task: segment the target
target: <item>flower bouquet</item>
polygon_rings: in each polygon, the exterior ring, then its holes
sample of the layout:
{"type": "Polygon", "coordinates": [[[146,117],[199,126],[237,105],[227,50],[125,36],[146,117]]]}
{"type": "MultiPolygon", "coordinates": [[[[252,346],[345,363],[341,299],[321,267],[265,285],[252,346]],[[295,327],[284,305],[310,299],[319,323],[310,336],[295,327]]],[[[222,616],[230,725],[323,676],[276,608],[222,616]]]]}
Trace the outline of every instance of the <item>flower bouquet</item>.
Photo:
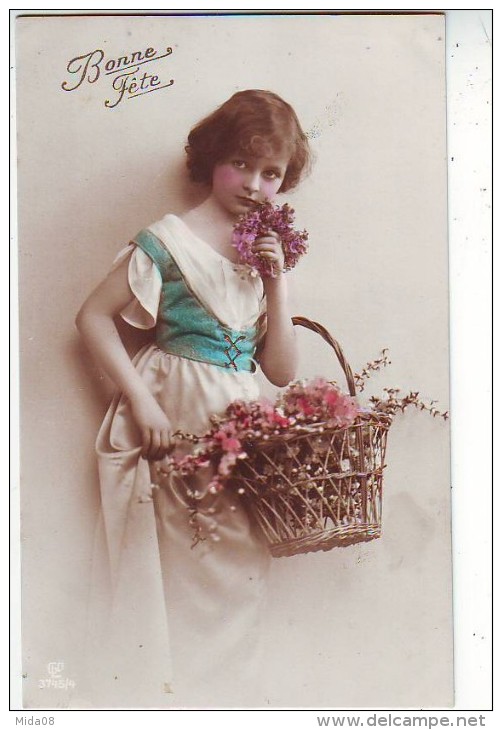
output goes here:
{"type": "Polygon", "coordinates": [[[246,215],[242,216],[234,228],[232,239],[232,244],[237,250],[242,264],[251,276],[275,277],[274,271],[270,263],[253,252],[252,248],[256,239],[271,230],[276,231],[280,236],[285,257],[284,270],[289,271],[296,265],[300,257],[307,252],[308,233],[304,230],[300,232],[293,228],[294,218],[294,210],[287,203],[282,206],[274,206],[270,201],[253,206],[246,215]]]}
{"type": "MultiPolygon", "coordinates": [[[[171,462],[170,469],[182,477],[196,474],[202,467],[212,467],[208,491],[215,495],[225,489],[231,489],[240,495],[260,526],[272,554],[276,557],[348,545],[377,538],[381,533],[383,475],[388,431],[396,414],[412,406],[446,419],[448,414],[422,402],[417,391],[401,397],[397,389],[385,388],[383,397],[372,397],[364,408],[356,398],[356,390],[362,391],[371,373],[390,363],[385,350],[380,358],[367,364],[360,374],[353,374],[337,341],[320,325],[305,318],[295,317],[292,322],[318,332],[334,350],[347,378],[348,394],[343,392],[336,383],[321,378],[294,382],[281,392],[275,402],[265,400],[232,402],[222,416],[213,416],[211,429],[202,437],[182,435],[195,443],[192,453],[171,462]]],[[[195,542],[204,538],[197,527],[194,534],[195,542]]],[[[193,516],[197,511],[197,494],[194,498],[193,516]]],[[[215,531],[210,537],[219,539],[215,531]]]]}

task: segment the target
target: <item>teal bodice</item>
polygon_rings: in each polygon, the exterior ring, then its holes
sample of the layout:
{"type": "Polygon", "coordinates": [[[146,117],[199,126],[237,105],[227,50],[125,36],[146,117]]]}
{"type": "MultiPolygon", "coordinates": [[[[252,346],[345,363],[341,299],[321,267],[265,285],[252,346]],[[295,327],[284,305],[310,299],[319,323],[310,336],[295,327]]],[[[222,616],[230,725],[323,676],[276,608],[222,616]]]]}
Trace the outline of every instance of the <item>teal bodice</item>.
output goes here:
{"type": "Polygon", "coordinates": [[[237,371],[254,371],[256,367],[253,358],[256,349],[257,337],[257,325],[243,330],[234,330],[225,326],[204,307],[187,285],[180,269],[169,252],[157,237],[147,229],[143,229],[132,241],[152,259],[159,271],[162,279],[162,288],[155,332],[155,341],[158,347],[167,353],[237,371]]]}

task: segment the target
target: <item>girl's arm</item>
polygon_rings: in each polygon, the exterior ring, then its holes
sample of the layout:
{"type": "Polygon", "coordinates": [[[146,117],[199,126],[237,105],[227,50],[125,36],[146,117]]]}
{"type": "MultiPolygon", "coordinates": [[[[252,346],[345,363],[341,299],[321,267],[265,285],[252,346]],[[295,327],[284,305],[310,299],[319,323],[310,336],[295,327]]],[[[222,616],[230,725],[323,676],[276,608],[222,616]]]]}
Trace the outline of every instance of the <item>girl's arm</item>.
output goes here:
{"type": "Polygon", "coordinates": [[[257,240],[253,250],[271,262],[277,272],[275,278],[269,277],[263,279],[264,292],[267,300],[267,328],[264,344],[260,354],[260,365],[267,379],[273,384],[280,387],[286,386],[289,382],[295,378],[298,364],[298,354],[294,328],[289,310],[287,284],[286,276],[282,272],[284,265],[284,255],[278,235],[272,231],[257,240]]]}
{"type": "Polygon", "coordinates": [[[127,259],[108,275],[91,294],[80,309],[76,319],[76,325],[91,353],[119,389],[129,399],[135,421],[140,431],[143,449],[142,454],[146,459],[161,459],[171,448],[170,437],[171,425],[166,415],[148,389],[133,365],[119,335],[114,318],[133,298],[128,282],[128,270],[129,260],[127,259]]]}

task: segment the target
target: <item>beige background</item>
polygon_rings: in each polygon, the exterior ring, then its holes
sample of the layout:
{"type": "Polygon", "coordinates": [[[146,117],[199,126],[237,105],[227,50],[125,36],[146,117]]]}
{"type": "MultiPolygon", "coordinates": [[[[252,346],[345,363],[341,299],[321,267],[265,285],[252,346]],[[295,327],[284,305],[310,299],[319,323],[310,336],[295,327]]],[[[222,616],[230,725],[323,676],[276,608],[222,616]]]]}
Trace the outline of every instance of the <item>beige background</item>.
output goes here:
{"type": "MultiPolygon", "coordinates": [[[[448,407],[448,369],[444,29],[441,16],[227,17],[18,18],[17,54],[22,471],[23,643],[26,707],[78,706],[79,662],[93,528],[99,502],[93,444],[110,392],[110,384],[91,363],[76,336],[72,321],[84,297],[105,273],[117,250],[138,230],[168,211],[178,212],[197,200],[184,175],[182,150],[190,126],[239,88],[270,88],[294,105],[305,128],[312,132],[316,163],[311,177],[286,199],[296,208],[298,223],[310,230],[311,252],[294,273],[295,311],[323,322],[340,341],[356,371],[385,346],[391,348],[392,368],[374,379],[373,391],[385,385],[417,389],[448,407]],[[69,93],[61,89],[69,59],[100,47],[110,59],[141,48],[173,46],[173,55],[148,66],[175,85],[107,110],[103,102],[113,94],[109,75],[69,93]],[[48,678],[47,663],[64,660],[64,675],[77,683],[74,690],[39,689],[39,680],[48,678]]],[[[452,666],[448,426],[411,412],[397,420],[391,432],[385,488],[384,537],[372,544],[273,562],[268,633],[270,706],[436,706],[452,702],[452,666]]],[[[328,346],[305,332],[301,374],[341,377],[328,346]]]]}

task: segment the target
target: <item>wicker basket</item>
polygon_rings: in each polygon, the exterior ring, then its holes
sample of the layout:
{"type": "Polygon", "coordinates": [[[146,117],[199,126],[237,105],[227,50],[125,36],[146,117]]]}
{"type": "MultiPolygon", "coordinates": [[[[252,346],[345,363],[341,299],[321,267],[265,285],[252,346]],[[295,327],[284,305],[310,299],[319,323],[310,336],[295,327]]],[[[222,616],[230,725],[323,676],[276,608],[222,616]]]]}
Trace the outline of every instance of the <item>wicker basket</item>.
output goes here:
{"type": "MultiPolygon", "coordinates": [[[[351,426],[332,428],[322,424],[305,427],[259,443],[249,458],[240,462],[232,479],[233,485],[241,493],[267,540],[271,554],[276,557],[287,556],[348,545],[377,538],[381,533],[382,499],[382,484],[387,435],[391,422],[390,417],[384,414],[361,414],[351,426]]],[[[353,397],[356,393],[353,373],[339,345],[321,325],[302,317],[295,317],[292,322],[316,332],[332,347],[345,374],[349,392],[353,397]]]]}

